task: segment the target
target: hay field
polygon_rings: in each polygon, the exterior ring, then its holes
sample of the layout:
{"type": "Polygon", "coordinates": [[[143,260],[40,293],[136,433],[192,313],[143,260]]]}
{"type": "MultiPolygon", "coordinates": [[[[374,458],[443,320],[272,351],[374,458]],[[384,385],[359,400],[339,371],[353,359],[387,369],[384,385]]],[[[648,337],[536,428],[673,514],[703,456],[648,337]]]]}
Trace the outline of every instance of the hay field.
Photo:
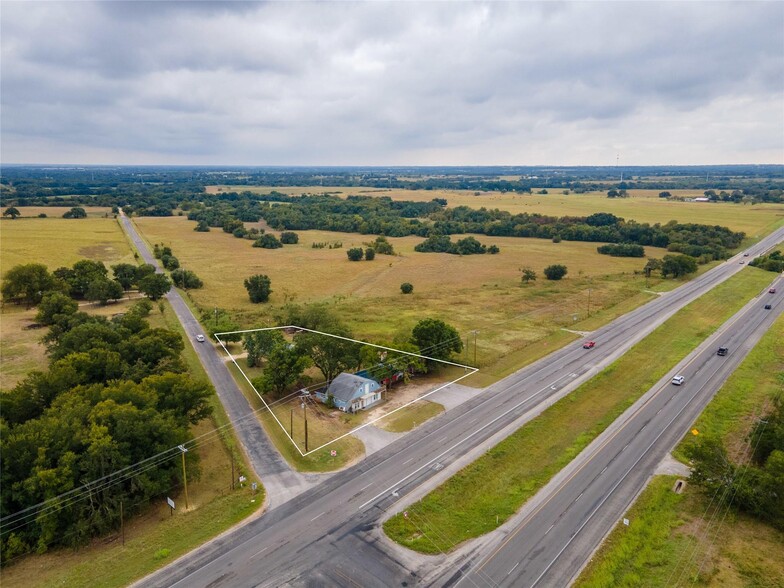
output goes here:
{"type": "MultiPolygon", "coordinates": [[[[729,203],[676,202],[658,198],[659,190],[629,190],[630,197],[625,199],[608,199],[605,192],[563,195],[561,189],[549,189],[548,195],[481,192],[477,197],[473,191],[439,190],[414,190],[353,187],[324,187],[320,186],[300,187],[208,186],[208,193],[236,190],[240,192],[246,190],[259,193],[267,193],[273,190],[287,194],[318,193],[329,192],[338,194],[343,197],[350,195],[388,196],[395,200],[429,201],[435,198],[446,198],[450,207],[463,205],[475,208],[496,208],[514,213],[537,213],[555,216],[585,216],[598,212],[609,212],[624,218],[649,223],[665,223],[672,220],[726,226],[736,231],[742,231],[752,238],[762,237],[784,223],[784,204],[768,204],[748,205],[729,203]]],[[[688,197],[703,196],[700,190],[669,190],[674,195],[688,197]]]]}
{"type": "Polygon", "coordinates": [[[46,264],[51,271],[62,266],[69,266],[80,259],[87,258],[103,262],[108,265],[123,262],[134,263],[133,253],[127,240],[116,220],[112,216],[108,208],[87,208],[88,217],[83,219],[62,219],[61,214],[69,209],[65,207],[18,207],[23,216],[14,220],[4,219],[0,220],[0,271],[4,272],[18,264],[35,262],[46,264]],[[36,218],[39,212],[47,213],[48,218],[36,218]],[[104,215],[109,212],[108,219],[104,215]]]}

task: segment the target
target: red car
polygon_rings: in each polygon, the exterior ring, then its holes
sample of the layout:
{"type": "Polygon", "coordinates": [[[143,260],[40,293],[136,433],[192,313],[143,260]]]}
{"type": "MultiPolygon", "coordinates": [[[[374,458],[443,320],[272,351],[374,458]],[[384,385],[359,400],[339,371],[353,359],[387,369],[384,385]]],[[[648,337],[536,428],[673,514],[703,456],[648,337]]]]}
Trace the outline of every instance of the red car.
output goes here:
{"type": "Polygon", "coordinates": [[[769,291],[769,293],[773,294],[776,293],[776,288],[770,288],[769,291]]]}
{"type": "Polygon", "coordinates": [[[590,349],[594,347],[595,346],[595,342],[593,341],[588,341],[583,344],[583,348],[586,349],[590,349]]]}

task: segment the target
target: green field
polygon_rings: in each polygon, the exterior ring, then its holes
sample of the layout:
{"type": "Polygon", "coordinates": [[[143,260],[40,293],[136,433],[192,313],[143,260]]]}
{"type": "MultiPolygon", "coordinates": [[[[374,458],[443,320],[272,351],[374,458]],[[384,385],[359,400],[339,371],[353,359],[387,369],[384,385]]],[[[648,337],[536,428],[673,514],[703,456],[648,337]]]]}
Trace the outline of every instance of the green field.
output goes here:
{"type": "MultiPolygon", "coordinates": [[[[698,585],[732,586],[784,586],[784,534],[757,520],[742,514],[730,513],[720,527],[717,518],[710,525],[709,499],[697,488],[688,485],[683,495],[671,491],[675,477],[655,477],[625,516],[632,522],[629,527],[618,526],[613,530],[575,584],[583,588],[597,588],[639,585],[658,587],[690,584],[694,579],[698,585]]],[[[781,391],[784,375],[784,318],[780,316],[721,389],[693,426],[703,434],[720,436],[734,456],[747,445],[746,437],[762,407],[771,396],[781,391]]],[[[688,433],[676,449],[676,454],[682,455],[686,445],[694,442],[694,436],[688,433]]]]}
{"type": "Polygon", "coordinates": [[[423,400],[406,407],[379,422],[379,427],[387,431],[399,433],[410,431],[432,418],[444,412],[444,407],[437,403],[425,400],[423,400]]]}
{"type": "Polygon", "coordinates": [[[405,546],[424,553],[438,553],[450,550],[465,540],[487,533],[505,522],[533,495],[668,371],[769,282],[772,274],[753,268],[749,267],[681,310],[617,361],[521,428],[418,502],[407,508],[408,517],[397,514],[385,523],[384,529],[392,539],[405,546]],[[651,366],[649,358],[655,354],[657,363],[651,366]]]}

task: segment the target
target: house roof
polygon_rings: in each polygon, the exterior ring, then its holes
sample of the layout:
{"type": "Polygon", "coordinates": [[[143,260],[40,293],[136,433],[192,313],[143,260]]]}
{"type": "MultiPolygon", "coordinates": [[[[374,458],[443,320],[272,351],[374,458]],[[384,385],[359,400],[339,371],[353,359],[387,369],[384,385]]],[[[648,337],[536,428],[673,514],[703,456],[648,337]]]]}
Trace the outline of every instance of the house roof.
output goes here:
{"type": "Polygon", "coordinates": [[[371,383],[370,391],[375,391],[381,387],[375,380],[347,373],[341,373],[331,381],[326,393],[333,396],[336,401],[340,401],[345,403],[349,403],[354,399],[362,396],[361,388],[364,383],[371,383]]]}

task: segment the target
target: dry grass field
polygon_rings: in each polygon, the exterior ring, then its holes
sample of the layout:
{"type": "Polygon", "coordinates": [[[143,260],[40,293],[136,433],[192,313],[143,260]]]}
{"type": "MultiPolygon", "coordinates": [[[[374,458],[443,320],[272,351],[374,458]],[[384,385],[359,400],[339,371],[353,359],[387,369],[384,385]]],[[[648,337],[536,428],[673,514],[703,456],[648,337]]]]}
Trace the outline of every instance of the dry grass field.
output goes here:
{"type": "MultiPolygon", "coordinates": [[[[223,308],[236,312],[245,328],[274,322],[274,316],[286,302],[326,302],[351,325],[357,337],[364,340],[391,339],[397,335],[405,336],[421,317],[434,316],[448,321],[465,335],[478,329],[477,359],[480,366],[487,367],[502,357],[564,327],[578,329],[590,310],[592,317],[616,307],[630,309],[654,296],[645,292],[645,278],[635,274],[644,264],[642,260],[597,255],[596,244],[512,238],[478,238],[485,243],[496,243],[502,250],[498,255],[460,256],[413,252],[421,237],[389,238],[399,255],[377,257],[373,261],[349,262],[345,250],[371,240],[370,236],[319,231],[300,231],[300,244],[273,250],[253,248],[250,243],[217,230],[206,233],[193,232],[194,223],[182,217],[134,219],[137,225],[150,243],[160,242],[170,245],[183,266],[194,271],[205,281],[204,289],[188,292],[193,302],[202,309],[223,308]],[[256,273],[268,274],[274,291],[267,305],[250,304],[242,280],[256,273]],[[544,266],[561,262],[571,269],[568,277],[559,282],[550,282],[541,277],[544,266]],[[531,266],[540,276],[536,283],[524,286],[520,283],[520,267],[531,266]],[[342,241],[342,249],[313,249],[310,243],[342,241]],[[405,281],[414,284],[413,295],[401,295],[399,285],[405,281]]],[[[470,344],[458,360],[473,364],[473,335],[470,344]]],[[[660,258],[666,251],[650,248],[648,254],[660,258]]],[[[613,313],[602,315],[606,321],[613,313]]]]}
{"type": "MultiPolygon", "coordinates": [[[[784,204],[769,204],[747,205],[728,203],[677,202],[658,198],[659,190],[629,190],[630,197],[625,199],[608,199],[605,192],[564,195],[562,189],[549,189],[548,195],[481,192],[477,197],[473,191],[442,190],[415,190],[350,187],[324,187],[318,186],[302,187],[210,186],[207,191],[212,193],[235,190],[268,193],[273,190],[286,194],[321,193],[327,191],[344,197],[350,195],[388,196],[395,200],[429,201],[435,198],[446,198],[450,207],[465,205],[474,208],[496,208],[514,213],[537,213],[555,216],[584,216],[599,212],[609,212],[624,218],[649,223],[665,223],[671,220],[727,226],[736,231],[743,231],[752,239],[763,236],[784,223],[784,204]]],[[[702,192],[697,190],[669,190],[674,196],[693,197],[702,196],[702,192]]]]}
{"type": "MultiPolygon", "coordinates": [[[[6,219],[0,220],[0,273],[4,273],[16,265],[26,263],[42,263],[52,270],[62,266],[69,266],[78,260],[86,258],[104,262],[107,266],[122,262],[134,263],[133,253],[121,229],[107,208],[87,208],[88,217],[84,219],[65,219],[61,217],[68,207],[18,207],[23,216],[15,220],[6,219]],[[36,218],[40,212],[46,213],[48,218],[36,218]]],[[[0,317],[0,355],[2,362],[0,369],[0,389],[8,389],[32,369],[43,369],[46,364],[43,347],[39,342],[45,331],[25,328],[34,323],[35,311],[12,305],[4,305],[0,317]]],[[[81,309],[107,314],[119,311],[115,305],[104,307],[84,307],[81,309]]]]}

